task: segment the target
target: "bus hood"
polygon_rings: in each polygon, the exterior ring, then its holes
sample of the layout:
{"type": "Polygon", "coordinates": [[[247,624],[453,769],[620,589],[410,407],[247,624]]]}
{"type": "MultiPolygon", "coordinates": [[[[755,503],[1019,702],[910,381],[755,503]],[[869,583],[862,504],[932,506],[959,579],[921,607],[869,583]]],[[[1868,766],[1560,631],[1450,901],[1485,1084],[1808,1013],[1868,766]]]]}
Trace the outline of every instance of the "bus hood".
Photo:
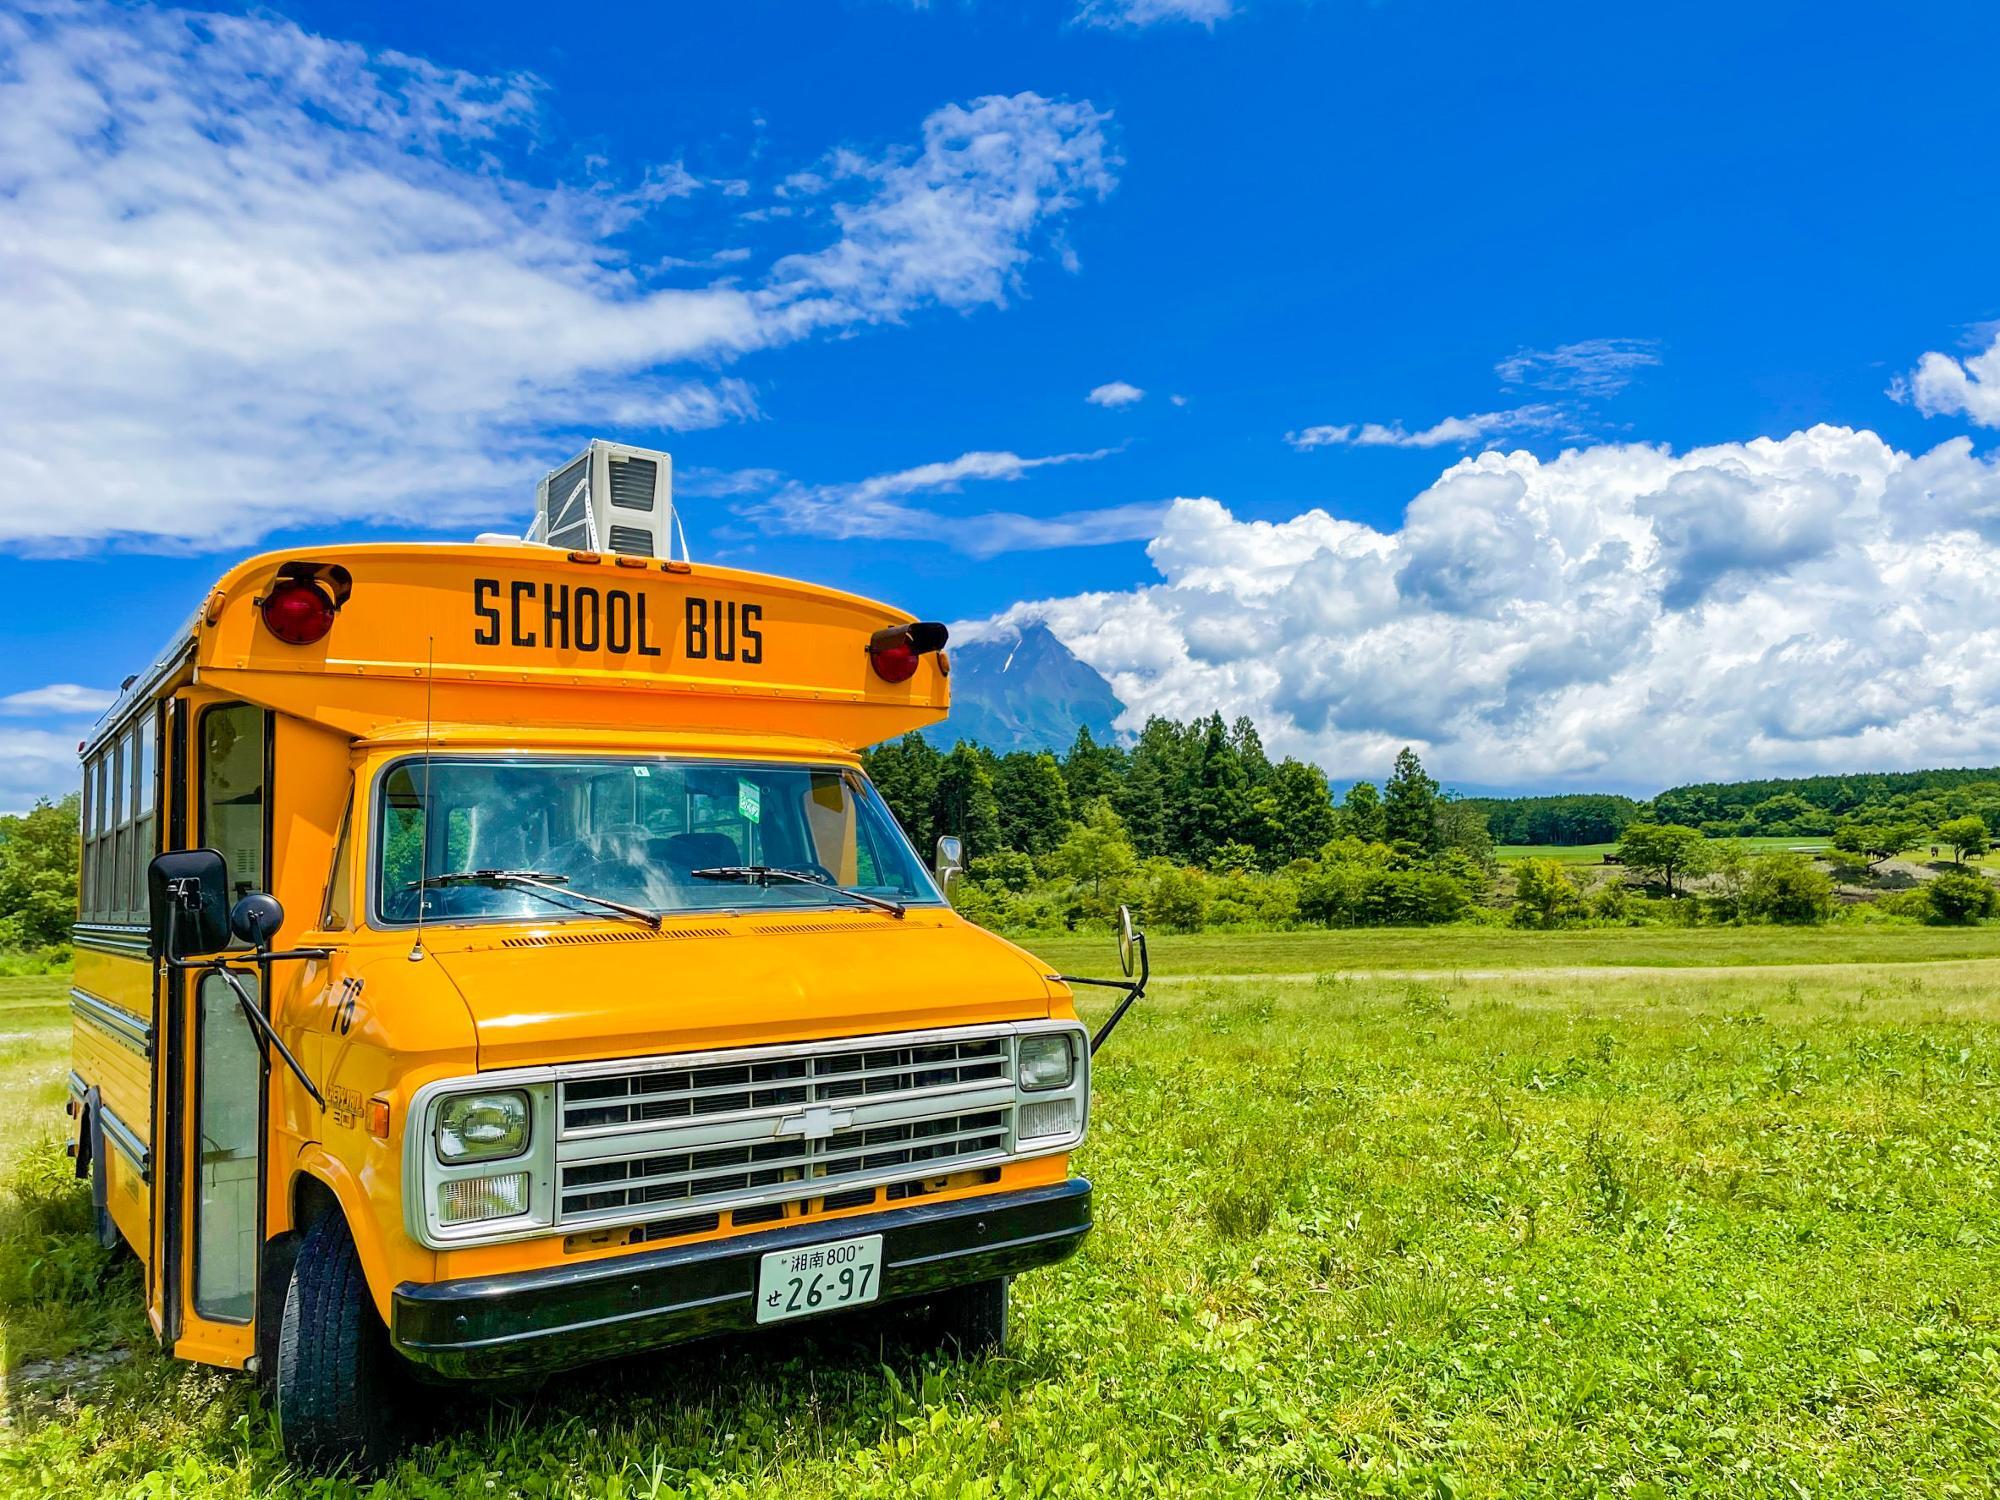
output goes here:
{"type": "Polygon", "coordinates": [[[426,936],[430,954],[459,989],[475,1024],[481,1069],[670,1053],[990,1022],[1047,1018],[1052,1004],[1046,969],[1022,950],[947,913],[913,913],[903,920],[871,912],[829,911],[790,916],[670,922],[661,930],[564,927],[492,937],[468,933],[462,946],[426,936]]]}

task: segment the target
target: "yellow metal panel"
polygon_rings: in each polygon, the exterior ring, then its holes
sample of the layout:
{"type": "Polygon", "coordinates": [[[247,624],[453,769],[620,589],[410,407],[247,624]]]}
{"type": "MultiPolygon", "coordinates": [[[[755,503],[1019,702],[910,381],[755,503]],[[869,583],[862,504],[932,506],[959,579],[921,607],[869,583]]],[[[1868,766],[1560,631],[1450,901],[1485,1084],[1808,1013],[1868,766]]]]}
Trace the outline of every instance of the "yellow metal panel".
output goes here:
{"type": "Polygon", "coordinates": [[[874,631],[910,621],[906,614],[855,596],[762,575],[712,567],[621,566],[611,557],[546,549],[379,545],[272,554],[243,563],[222,580],[197,630],[197,681],[364,738],[397,721],[670,728],[693,726],[811,736],[853,747],[889,738],[943,717],[949,704],[944,663],[928,655],[908,683],[886,684],[872,670],[865,646],[874,631]],[[308,561],[347,570],[352,589],[326,638],[311,646],[286,645],[264,628],[256,605],[285,565],[308,561]]]}
{"type": "Polygon", "coordinates": [[[148,1186],[128,1160],[115,1148],[107,1145],[107,1208],[121,1233],[143,1261],[148,1260],[151,1237],[151,1218],[148,1186]]]}
{"type": "Polygon", "coordinates": [[[142,1023],[150,1024],[152,1013],[152,964],[144,958],[110,954],[80,945],[75,952],[73,978],[75,986],[130,1013],[142,1023]]]}

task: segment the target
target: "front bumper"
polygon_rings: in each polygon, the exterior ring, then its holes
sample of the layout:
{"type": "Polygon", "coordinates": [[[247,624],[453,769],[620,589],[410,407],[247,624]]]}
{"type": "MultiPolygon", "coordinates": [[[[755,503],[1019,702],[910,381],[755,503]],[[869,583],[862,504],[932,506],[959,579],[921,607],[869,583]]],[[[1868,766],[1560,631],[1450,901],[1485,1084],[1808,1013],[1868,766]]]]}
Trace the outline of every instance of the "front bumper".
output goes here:
{"type": "Polygon", "coordinates": [[[1089,1182],[1075,1178],[1067,1183],[795,1225],[744,1236],[513,1274],[398,1286],[392,1296],[391,1340],[404,1355],[446,1376],[474,1378],[549,1371],[712,1334],[756,1327],[755,1281],[762,1256],[772,1251],[876,1232],[884,1236],[881,1303],[909,1298],[1059,1262],[1073,1253],[1091,1227],[1089,1182]]]}

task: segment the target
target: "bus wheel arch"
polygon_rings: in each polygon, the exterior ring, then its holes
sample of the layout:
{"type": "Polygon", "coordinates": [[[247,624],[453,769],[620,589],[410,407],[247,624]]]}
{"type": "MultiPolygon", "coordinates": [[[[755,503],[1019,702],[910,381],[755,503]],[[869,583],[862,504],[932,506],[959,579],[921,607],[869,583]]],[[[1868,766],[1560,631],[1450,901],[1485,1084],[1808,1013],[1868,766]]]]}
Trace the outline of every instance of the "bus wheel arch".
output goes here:
{"type": "Polygon", "coordinates": [[[297,1240],[302,1240],[316,1220],[333,1213],[346,1222],[377,1313],[386,1325],[391,1312],[389,1293],[393,1283],[389,1248],[383,1237],[379,1207],[370,1203],[360,1181],[345,1164],[315,1143],[301,1152],[285,1197],[291,1220],[286,1230],[297,1240]]]}

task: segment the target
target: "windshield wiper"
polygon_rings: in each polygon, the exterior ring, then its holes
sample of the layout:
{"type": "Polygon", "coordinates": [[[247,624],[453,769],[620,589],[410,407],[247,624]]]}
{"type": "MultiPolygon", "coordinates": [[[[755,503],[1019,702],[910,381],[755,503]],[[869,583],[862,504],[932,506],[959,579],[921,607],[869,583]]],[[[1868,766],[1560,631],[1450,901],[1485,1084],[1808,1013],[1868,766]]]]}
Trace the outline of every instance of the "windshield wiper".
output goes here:
{"type": "Polygon", "coordinates": [[[567,875],[530,870],[481,869],[477,870],[448,872],[405,883],[406,890],[425,886],[474,885],[523,888],[556,905],[563,905],[561,897],[572,898],[641,922],[657,930],[662,926],[661,914],[569,887],[567,875]]]}
{"type": "Polygon", "coordinates": [[[777,866],[755,865],[736,865],[694,869],[688,873],[695,878],[735,881],[763,886],[775,879],[811,886],[887,912],[900,919],[906,914],[904,904],[871,895],[839,885],[822,876],[806,871],[777,866]]]}

